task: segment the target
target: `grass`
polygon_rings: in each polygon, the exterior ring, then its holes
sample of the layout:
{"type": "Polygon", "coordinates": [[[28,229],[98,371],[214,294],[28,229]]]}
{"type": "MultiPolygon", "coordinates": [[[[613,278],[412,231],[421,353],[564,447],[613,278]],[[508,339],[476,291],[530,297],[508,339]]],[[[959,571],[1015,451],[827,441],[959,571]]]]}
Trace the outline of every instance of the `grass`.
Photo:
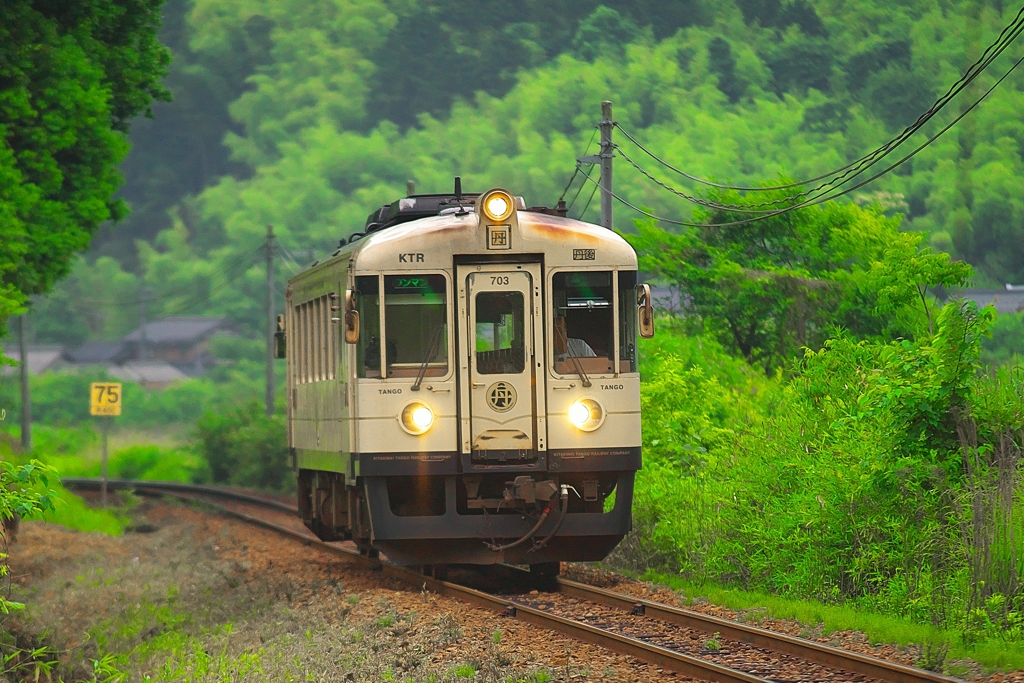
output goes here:
{"type": "MultiPolygon", "coordinates": [[[[108,476],[163,480],[188,481],[202,472],[201,460],[181,447],[184,431],[178,427],[158,432],[134,429],[113,429],[110,434],[108,448],[109,453],[108,476]]],[[[61,477],[99,476],[101,472],[101,443],[99,433],[89,424],[74,428],[59,428],[37,425],[33,431],[33,450],[29,453],[20,451],[18,430],[10,427],[0,433],[0,458],[20,462],[35,458],[55,468],[61,477]]],[[[79,497],[63,488],[58,482],[50,482],[50,488],[56,492],[55,510],[44,517],[45,521],[79,531],[120,535],[128,522],[127,511],[133,505],[119,502],[125,499],[111,495],[112,507],[106,510],[91,508],[79,497]]]]}
{"type": "Polygon", "coordinates": [[[44,521],[78,531],[93,533],[102,533],[114,536],[120,536],[129,522],[128,511],[134,505],[134,501],[125,502],[115,494],[111,494],[108,499],[111,504],[107,509],[89,508],[83,499],[68,491],[55,482],[50,482],[50,487],[56,494],[53,511],[45,514],[44,521]]]}
{"type": "Polygon", "coordinates": [[[761,592],[728,587],[708,582],[700,583],[684,580],[676,576],[649,571],[640,576],[641,580],[650,581],[683,592],[691,605],[699,597],[734,610],[759,610],[765,617],[792,620],[811,627],[821,626],[826,634],[838,631],[850,630],[863,632],[873,644],[885,643],[903,646],[948,643],[947,663],[968,659],[978,663],[988,671],[1024,669],[1024,643],[990,640],[970,645],[964,643],[959,633],[895,617],[872,612],[850,605],[827,605],[812,601],[786,598],[761,592]]]}

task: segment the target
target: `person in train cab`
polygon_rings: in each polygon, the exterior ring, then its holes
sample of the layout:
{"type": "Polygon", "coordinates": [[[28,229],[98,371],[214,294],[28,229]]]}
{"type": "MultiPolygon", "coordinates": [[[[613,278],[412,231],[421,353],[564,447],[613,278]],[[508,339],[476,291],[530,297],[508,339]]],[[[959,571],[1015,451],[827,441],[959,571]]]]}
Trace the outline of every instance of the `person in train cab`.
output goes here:
{"type": "Polygon", "coordinates": [[[555,319],[556,329],[555,342],[556,360],[560,361],[564,361],[571,355],[578,358],[589,357],[598,357],[593,348],[583,338],[567,337],[565,316],[557,316],[555,319]]]}

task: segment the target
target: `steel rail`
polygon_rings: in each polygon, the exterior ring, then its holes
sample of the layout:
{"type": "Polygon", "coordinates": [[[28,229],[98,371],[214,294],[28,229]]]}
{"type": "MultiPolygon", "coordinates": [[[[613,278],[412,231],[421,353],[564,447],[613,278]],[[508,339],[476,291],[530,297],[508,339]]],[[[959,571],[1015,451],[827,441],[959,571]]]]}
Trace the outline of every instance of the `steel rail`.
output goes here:
{"type": "MultiPolygon", "coordinates": [[[[156,491],[190,493],[232,499],[264,506],[291,513],[298,513],[298,507],[268,498],[244,493],[225,488],[175,482],[143,481],[124,479],[107,479],[108,490],[148,489],[156,491]]],[[[65,487],[92,490],[100,490],[102,482],[100,478],[72,477],[64,477],[60,480],[65,487]]]]}
{"type": "MultiPolygon", "coordinates": [[[[367,568],[381,570],[384,575],[551,630],[687,675],[721,683],[766,683],[766,679],[636,639],[546,612],[512,600],[425,575],[417,571],[371,558],[354,550],[320,540],[308,532],[297,531],[237,510],[204,501],[234,517],[322,548],[367,568]]],[[[963,683],[962,680],[733,621],[624,594],[557,577],[557,590],[565,595],[708,633],[717,633],[724,637],[833,668],[861,674],[890,683],[963,683]]],[[[215,487],[164,482],[108,480],[109,487],[167,494],[187,500],[197,500],[196,496],[220,497],[255,504],[297,514],[297,508],[280,502],[215,487]]],[[[62,480],[66,486],[81,488],[99,488],[99,479],[67,478],[62,480]]]]}
{"type": "MultiPolygon", "coordinates": [[[[687,675],[718,683],[770,683],[767,679],[736,670],[652,644],[569,619],[497,596],[425,575],[413,570],[370,558],[350,549],[321,541],[315,537],[236,510],[205,501],[220,510],[245,521],[319,547],[369,568],[381,570],[384,575],[491,611],[598,645],[619,653],[687,675]]],[[[262,505],[268,501],[254,497],[205,486],[170,484],[163,482],[134,482],[130,480],[108,480],[108,487],[115,481],[120,489],[132,488],[140,492],[158,492],[188,500],[196,500],[197,496],[222,497],[262,505]]],[[[96,488],[98,479],[62,479],[67,487],[96,488]]],[[[283,508],[290,512],[297,511],[282,504],[269,506],[283,508]]]]}
{"type": "Polygon", "coordinates": [[[557,577],[558,591],[569,596],[644,615],[659,620],[710,633],[718,633],[724,637],[827,666],[865,675],[892,683],[964,683],[958,679],[826,645],[730,620],[654,602],[557,577]]]}

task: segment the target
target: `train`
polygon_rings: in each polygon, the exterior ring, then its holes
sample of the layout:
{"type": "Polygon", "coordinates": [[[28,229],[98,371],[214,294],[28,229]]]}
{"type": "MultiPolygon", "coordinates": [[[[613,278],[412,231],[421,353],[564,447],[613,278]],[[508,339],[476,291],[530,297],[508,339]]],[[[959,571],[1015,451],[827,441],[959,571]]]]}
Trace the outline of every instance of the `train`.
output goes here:
{"type": "Polygon", "coordinates": [[[636,251],[615,231],[566,217],[564,207],[527,207],[524,199],[503,188],[463,194],[458,178],[452,194],[410,194],[371,213],[361,231],[340,240],[337,250],[288,280],[285,312],[277,318],[277,356],[286,358],[288,444],[302,522],[322,541],[352,540],[365,554],[384,554],[391,562],[441,571],[452,565],[519,564],[543,576],[554,574],[562,561],[597,561],[606,557],[630,529],[634,479],[642,464],[638,338],[654,336],[654,319],[649,285],[638,282],[636,251]]]}

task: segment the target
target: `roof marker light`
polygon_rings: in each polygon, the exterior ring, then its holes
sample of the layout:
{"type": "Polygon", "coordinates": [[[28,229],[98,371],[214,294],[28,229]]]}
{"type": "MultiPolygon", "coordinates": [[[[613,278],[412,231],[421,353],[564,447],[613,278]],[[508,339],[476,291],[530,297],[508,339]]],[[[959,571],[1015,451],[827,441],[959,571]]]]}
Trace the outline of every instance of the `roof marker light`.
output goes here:
{"type": "Polygon", "coordinates": [[[506,192],[502,190],[493,190],[485,195],[482,205],[484,214],[489,220],[497,222],[506,220],[510,217],[514,208],[514,202],[512,197],[506,192]]]}

